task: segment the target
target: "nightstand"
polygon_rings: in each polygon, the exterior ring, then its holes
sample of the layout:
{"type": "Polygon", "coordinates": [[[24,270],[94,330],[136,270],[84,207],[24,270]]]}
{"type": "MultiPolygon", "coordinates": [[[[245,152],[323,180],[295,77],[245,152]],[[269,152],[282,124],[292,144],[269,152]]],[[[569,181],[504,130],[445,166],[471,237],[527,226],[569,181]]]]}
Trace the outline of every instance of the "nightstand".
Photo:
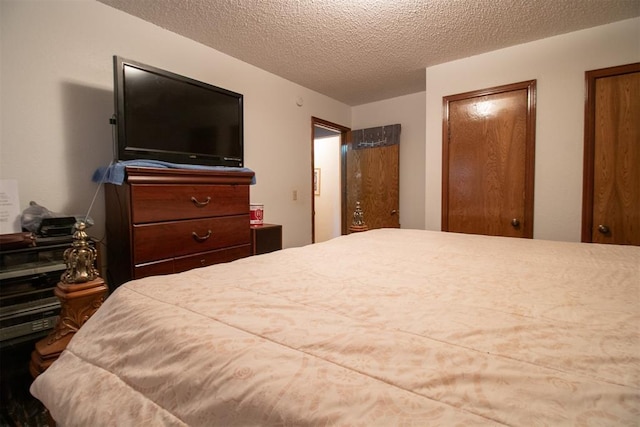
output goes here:
{"type": "Polygon", "coordinates": [[[252,254],[255,255],[264,254],[282,249],[282,226],[273,224],[264,224],[260,225],[251,225],[252,254]]]}

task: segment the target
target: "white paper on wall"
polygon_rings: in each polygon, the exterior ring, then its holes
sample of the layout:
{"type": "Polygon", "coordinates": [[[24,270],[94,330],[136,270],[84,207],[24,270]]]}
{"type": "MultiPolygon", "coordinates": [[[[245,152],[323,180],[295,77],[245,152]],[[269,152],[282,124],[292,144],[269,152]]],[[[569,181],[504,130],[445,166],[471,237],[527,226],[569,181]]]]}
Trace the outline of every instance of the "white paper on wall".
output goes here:
{"type": "Polygon", "coordinates": [[[2,179],[0,182],[0,234],[16,233],[21,231],[20,207],[17,180],[13,179],[2,179]]]}

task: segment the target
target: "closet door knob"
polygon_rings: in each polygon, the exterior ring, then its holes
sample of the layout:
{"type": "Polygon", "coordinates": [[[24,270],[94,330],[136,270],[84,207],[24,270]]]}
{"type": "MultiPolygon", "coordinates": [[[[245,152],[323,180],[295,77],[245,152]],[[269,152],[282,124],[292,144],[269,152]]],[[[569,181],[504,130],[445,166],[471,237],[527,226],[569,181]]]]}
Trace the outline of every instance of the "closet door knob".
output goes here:
{"type": "Polygon", "coordinates": [[[520,222],[517,218],[513,218],[511,221],[511,225],[516,228],[519,227],[520,223],[520,222]]]}
{"type": "Polygon", "coordinates": [[[599,226],[598,224],[598,231],[603,234],[609,234],[610,232],[609,226],[600,224],[599,226]]]}

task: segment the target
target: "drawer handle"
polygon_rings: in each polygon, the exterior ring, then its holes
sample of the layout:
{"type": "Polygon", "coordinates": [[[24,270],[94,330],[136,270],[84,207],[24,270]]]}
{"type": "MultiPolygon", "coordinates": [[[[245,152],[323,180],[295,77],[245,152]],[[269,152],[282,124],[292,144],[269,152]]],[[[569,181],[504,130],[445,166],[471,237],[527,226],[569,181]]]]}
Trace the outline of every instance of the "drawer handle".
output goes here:
{"type": "Polygon", "coordinates": [[[211,201],[211,197],[209,196],[207,196],[206,200],[202,202],[199,201],[194,197],[192,195],[191,200],[195,206],[200,208],[201,207],[207,206],[210,202],[211,201]]]}
{"type": "Polygon", "coordinates": [[[195,240],[199,242],[202,242],[207,240],[212,235],[212,231],[210,230],[208,230],[207,234],[204,236],[199,236],[196,232],[192,232],[192,235],[195,240]]]}

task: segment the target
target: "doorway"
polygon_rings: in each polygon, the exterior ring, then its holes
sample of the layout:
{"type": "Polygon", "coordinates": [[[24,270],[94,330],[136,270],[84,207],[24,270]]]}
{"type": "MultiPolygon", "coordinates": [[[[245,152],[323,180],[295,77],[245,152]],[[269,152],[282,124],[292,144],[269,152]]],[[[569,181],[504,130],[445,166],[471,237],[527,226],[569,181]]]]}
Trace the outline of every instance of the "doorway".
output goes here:
{"type": "Polygon", "coordinates": [[[328,240],[345,233],[345,226],[343,222],[345,205],[344,175],[344,158],[343,153],[349,141],[350,129],[346,127],[317,118],[312,117],[312,155],[311,174],[312,178],[311,189],[312,211],[312,242],[316,243],[328,240]]]}
{"type": "MultiPolygon", "coordinates": [[[[347,210],[352,213],[360,206],[362,213],[362,219],[367,229],[388,228],[400,228],[399,195],[399,159],[401,124],[394,124],[351,131],[351,141],[346,152],[346,174],[347,210]]],[[[344,221],[350,221],[353,214],[344,221]]]]}

